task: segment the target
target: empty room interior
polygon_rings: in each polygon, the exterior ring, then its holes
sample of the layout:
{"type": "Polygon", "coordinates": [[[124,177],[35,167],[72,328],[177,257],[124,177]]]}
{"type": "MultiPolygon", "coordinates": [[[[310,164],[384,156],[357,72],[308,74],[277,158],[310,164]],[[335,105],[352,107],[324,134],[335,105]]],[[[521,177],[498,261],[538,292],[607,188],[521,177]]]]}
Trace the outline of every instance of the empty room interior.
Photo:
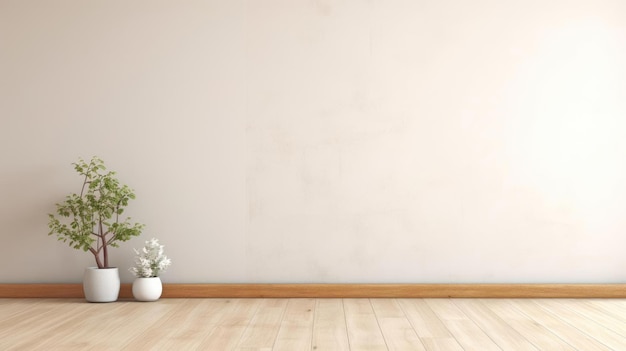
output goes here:
{"type": "Polygon", "coordinates": [[[626,0],[180,0],[78,1],[0,0],[0,350],[626,350],[626,154],[626,0]]]}

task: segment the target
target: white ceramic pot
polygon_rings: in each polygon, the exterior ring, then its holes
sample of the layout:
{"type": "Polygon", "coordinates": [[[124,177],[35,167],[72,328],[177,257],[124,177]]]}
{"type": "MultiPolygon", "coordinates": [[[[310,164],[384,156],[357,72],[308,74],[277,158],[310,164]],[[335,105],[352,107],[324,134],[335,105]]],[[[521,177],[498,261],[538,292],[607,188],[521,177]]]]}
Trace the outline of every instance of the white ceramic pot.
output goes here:
{"type": "Polygon", "coordinates": [[[136,278],[132,285],[132,292],[135,299],[139,301],[155,301],[159,299],[162,293],[162,283],[159,277],[150,277],[148,278],[136,278]]]}
{"type": "Polygon", "coordinates": [[[89,267],[85,269],[83,279],[83,290],[87,301],[92,302],[115,302],[118,298],[120,287],[119,268],[106,268],[100,269],[96,267],[89,267]]]}

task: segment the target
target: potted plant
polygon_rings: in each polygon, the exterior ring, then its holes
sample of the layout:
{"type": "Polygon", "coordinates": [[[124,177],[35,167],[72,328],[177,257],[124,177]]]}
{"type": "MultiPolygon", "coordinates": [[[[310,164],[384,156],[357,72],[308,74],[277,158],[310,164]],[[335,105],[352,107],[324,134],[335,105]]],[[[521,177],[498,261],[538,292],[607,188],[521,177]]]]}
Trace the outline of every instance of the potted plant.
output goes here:
{"type": "Polygon", "coordinates": [[[85,269],[83,280],[83,288],[87,301],[94,302],[109,302],[116,301],[119,294],[120,282],[118,268],[109,266],[109,247],[118,247],[119,242],[123,242],[141,234],[144,224],[132,223],[130,218],[122,218],[123,213],[130,199],[136,198],[133,190],[126,185],[122,185],[115,176],[116,172],[107,171],[103,161],[97,157],[93,157],[89,163],[80,158],[77,163],[73,163],[75,170],[83,177],[83,183],[79,194],[73,193],[67,196],[64,202],[56,204],[56,215],[49,213],[49,235],[57,234],[58,240],[68,243],[70,247],[91,252],[95,259],[97,267],[89,267],[85,269]]]}
{"type": "Polygon", "coordinates": [[[164,255],[164,246],[159,244],[158,240],[154,238],[145,242],[145,246],[141,251],[134,249],[136,255],[135,262],[135,266],[128,269],[137,277],[132,285],[132,292],[134,297],[139,301],[155,301],[160,298],[162,291],[162,284],[159,275],[167,269],[172,261],[164,255]]]}

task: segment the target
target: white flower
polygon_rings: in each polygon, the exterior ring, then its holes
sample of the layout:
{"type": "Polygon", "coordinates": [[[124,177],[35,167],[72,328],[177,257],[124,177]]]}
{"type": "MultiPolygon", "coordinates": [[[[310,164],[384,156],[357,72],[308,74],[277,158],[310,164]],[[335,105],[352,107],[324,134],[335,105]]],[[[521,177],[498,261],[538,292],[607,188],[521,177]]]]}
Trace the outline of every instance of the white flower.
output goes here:
{"type": "Polygon", "coordinates": [[[164,272],[171,263],[171,260],[164,255],[164,246],[159,244],[157,239],[153,238],[153,239],[146,241],[144,247],[141,251],[133,249],[136,255],[135,262],[135,267],[132,267],[128,270],[137,277],[157,277],[160,273],[164,272]]]}

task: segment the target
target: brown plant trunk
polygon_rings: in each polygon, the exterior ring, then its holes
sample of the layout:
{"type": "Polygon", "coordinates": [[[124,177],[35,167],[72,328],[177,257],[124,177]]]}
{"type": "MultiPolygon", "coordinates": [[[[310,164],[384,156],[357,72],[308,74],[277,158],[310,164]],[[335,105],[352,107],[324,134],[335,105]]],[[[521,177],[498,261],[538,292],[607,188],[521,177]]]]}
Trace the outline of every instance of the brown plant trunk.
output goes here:
{"type": "Polygon", "coordinates": [[[104,268],[103,264],[98,251],[97,251],[92,248],[89,248],[90,252],[94,255],[96,262],[98,268],[104,268]]]}
{"type": "Polygon", "coordinates": [[[104,235],[101,237],[102,241],[102,247],[104,262],[104,267],[100,267],[103,268],[107,268],[109,267],[108,258],[108,246],[104,235]]]}

